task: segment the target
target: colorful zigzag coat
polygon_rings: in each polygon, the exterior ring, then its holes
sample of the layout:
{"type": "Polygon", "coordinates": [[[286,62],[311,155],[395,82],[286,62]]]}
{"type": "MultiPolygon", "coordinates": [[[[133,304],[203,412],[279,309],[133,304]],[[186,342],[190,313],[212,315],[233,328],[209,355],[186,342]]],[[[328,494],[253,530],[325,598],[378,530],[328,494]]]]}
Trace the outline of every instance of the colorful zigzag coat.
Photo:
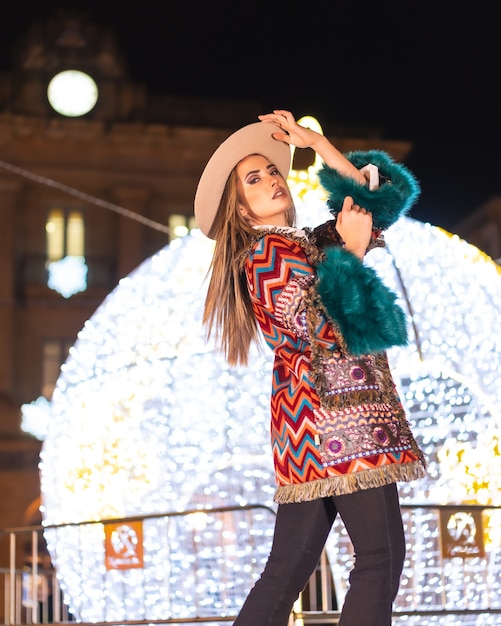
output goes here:
{"type": "MultiPolygon", "coordinates": [[[[385,350],[392,345],[404,345],[407,339],[403,311],[395,304],[396,296],[385,287],[374,271],[340,245],[336,237],[330,237],[326,248],[319,241],[330,229],[263,228],[257,232],[255,241],[243,265],[255,315],[267,344],[275,353],[272,379],[270,436],[277,486],[274,500],[279,503],[306,501],[423,477],[427,468],[424,456],[413,436],[391,374],[385,350]]],[[[383,229],[402,213],[398,210],[384,224],[383,229]]],[[[377,224],[377,209],[373,220],[377,224]]]]}

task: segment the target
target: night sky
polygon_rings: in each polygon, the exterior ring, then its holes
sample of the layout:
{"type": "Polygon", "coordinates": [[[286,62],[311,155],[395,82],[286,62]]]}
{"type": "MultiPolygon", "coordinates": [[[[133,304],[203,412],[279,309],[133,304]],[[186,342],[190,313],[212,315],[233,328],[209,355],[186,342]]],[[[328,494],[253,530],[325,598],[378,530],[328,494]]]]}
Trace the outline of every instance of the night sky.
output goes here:
{"type": "Polygon", "coordinates": [[[501,196],[501,165],[497,154],[500,137],[501,98],[499,91],[501,60],[499,26],[493,3],[479,1],[462,6],[448,1],[436,2],[338,2],[334,0],[301,3],[294,0],[271,2],[237,0],[199,3],[168,0],[123,2],[80,0],[44,1],[27,10],[25,3],[3,5],[0,17],[0,72],[10,68],[10,48],[33,21],[51,17],[58,8],[83,9],[92,20],[112,27],[127,60],[130,79],[147,85],[151,93],[262,101],[265,112],[274,108],[290,109],[297,117],[315,115],[327,133],[330,127],[345,126],[380,127],[383,139],[411,141],[414,147],[405,163],[419,179],[423,193],[410,216],[454,231],[454,225],[493,196],[501,196]]]}

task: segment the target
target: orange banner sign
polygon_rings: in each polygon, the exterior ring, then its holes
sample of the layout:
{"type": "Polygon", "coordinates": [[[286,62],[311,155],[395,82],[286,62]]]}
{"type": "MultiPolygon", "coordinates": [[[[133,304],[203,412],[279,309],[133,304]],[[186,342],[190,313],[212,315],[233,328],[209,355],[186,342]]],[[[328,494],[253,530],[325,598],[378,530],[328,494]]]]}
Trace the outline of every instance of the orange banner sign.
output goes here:
{"type": "Polygon", "coordinates": [[[126,523],[105,523],[105,561],[107,570],[141,568],[143,567],[143,542],[142,521],[135,521],[126,523]]]}

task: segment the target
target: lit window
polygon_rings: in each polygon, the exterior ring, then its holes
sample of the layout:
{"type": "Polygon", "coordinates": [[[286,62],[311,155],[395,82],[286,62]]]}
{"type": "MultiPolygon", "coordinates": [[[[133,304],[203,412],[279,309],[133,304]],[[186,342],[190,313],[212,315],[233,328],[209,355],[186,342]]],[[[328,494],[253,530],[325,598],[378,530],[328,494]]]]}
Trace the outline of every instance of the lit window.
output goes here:
{"type": "Polygon", "coordinates": [[[189,217],[185,215],[179,214],[173,214],[169,216],[169,224],[170,240],[186,236],[193,228],[197,228],[193,217],[189,217]]]}
{"type": "Polygon", "coordinates": [[[46,226],[47,248],[47,258],[48,262],[58,261],[66,256],[77,256],[81,257],[85,256],[84,251],[84,238],[85,232],[83,216],[81,211],[73,210],[68,211],[60,208],[50,210],[46,226]]]}
{"type": "Polygon", "coordinates": [[[67,298],[87,288],[87,266],[85,262],[85,252],[84,248],[85,230],[83,216],[80,210],[66,210],[58,208],[50,210],[46,226],[48,286],[67,298]]]}

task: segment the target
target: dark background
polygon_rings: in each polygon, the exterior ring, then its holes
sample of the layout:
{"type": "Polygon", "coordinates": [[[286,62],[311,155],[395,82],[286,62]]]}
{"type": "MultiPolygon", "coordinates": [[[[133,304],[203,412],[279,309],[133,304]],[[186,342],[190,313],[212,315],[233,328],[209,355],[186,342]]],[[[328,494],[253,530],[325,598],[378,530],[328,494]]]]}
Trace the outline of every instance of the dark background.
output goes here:
{"type": "Polygon", "coordinates": [[[419,178],[423,193],[410,215],[453,231],[455,224],[492,197],[500,194],[501,165],[498,158],[501,100],[499,93],[501,31],[493,3],[419,2],[354,2],[281,0],[277,2],[235,0],[231,2],[139,1],[45,0],[28,8],[23,2],[5,4],[0,11],[0,71],[10,68],[10,48],[33,21],[51,17],[58,8],[83,9],[92,20],[112,27],[125,54],[131,79],[147,85],[150,93],[257,100],[263,102],[264,112],[277,108],[290,109],[298,118],[305,114],[317,117],[327,135],[329,128],[345,125],[379,127],[385,139],[411,141],[414,146],[405,163],[419,178]]]}

